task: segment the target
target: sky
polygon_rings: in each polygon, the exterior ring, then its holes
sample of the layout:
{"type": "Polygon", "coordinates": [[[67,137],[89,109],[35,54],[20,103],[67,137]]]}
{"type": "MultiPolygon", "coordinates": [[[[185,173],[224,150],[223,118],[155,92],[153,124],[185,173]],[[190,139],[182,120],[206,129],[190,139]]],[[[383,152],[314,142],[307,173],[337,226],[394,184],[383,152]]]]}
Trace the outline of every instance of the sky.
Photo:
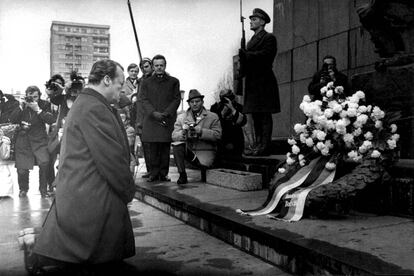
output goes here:
{"type": "MultiPolygon", "coordinates": [[[[186,90],[185,99],[190,89],[198,89],[205,97],[205,106],[210,106],[214,101],[218,83],[226,74],[232,74],[232,57],[237,54],[240,43],[241,29],[239,0],[130,0],[137,30],[142,56],[151,58],[157,54],[163,54],[167,60],[167,72],[180,80],[181,90],[186,90]]],[[[121,64],[126,68],[131,62],[138,63],[139,59],[127,4],[127,0],[0,0],[0,89],[7,93],[23,91],[30,85],[36,85],[43,91],[44,83],[50,78],[50,28],[52,21],[64,21],[93,24],[110,25],[110,57],[121,64]]],[[[273,11],[273,0],[243,0],[243,16],[246,17],[245,26],[247,40],[254,34],[249,28],[249,16],[254,8],[259,7],[266,11],[272,19],[273,11]]],[[[272,32],[272,23],[265,26],[267,31],[272,32]]]]}

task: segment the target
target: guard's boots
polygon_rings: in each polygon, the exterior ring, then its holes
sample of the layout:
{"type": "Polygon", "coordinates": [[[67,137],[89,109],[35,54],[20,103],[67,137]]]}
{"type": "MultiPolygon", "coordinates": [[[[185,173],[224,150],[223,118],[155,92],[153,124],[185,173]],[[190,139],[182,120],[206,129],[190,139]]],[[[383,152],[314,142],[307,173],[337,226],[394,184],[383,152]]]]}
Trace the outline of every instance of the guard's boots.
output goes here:
{"type": "Polygon", "coordinates": [[[177,184],[186,184],[188,182],[187,177],[187,176],[186,172],[181,172],[183,173],[180,173],[178,181],[177,179],[177,184]]]}

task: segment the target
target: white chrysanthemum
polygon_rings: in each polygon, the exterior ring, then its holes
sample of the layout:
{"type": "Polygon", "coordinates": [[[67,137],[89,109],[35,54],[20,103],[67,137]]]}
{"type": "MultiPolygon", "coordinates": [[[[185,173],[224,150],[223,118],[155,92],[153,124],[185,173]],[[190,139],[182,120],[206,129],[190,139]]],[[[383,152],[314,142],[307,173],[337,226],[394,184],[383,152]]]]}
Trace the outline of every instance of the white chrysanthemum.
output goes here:
{"type": "Polygon", "coordinates": [[[333,120],[327,120],[326,125],[326,127],[328,130],[335,129],[335,124],[333,120]]]}
{"type": "Polygon", "coordinates": [[[397,144],[396,146],[396,141],[392,139],[388,139],[390,140],[387,140],[388,147],[391,149],[392,149],[396,148],[397,144]]]}
{"type": "Polygon", "coordinates": [[[391,136],[391,140],[392,139],[396,141],[398,141],[400,137],[400,135],[398,134],[394,134],[391,136]]]}
{"type": "Polygon", "coordinates": [[[296,145],[297,144],[295,140],[293,139],[288,139],[288,144],[291,145],[296,145]]]}
{"type": "Polygon", "coordinates": [[[397,131],[397,127],[396,124],[392,124],[390,125],[391,131],[391,133],[395,133],[397,131]]]}
{"type": "Polygon", "coordinates": [[[294,129],[297,134],[304,132],[306,129],[306,125],[303,125],[298,123],[294,125],[294,129]]]}
{"type": "Polygon", "coordinates": [[[375,150],[371,153],[371,157],[374,158],[378,158],[382,155],[381,154],[378,150],[375,150]]]}
{"type": "Polygon", "coordinates": [[[332,109],[328,108],[326,110],[325,108],[324,114],[326,118],[330,118],[334,115],[334,111],[332,109]]]}
{"type": "Polygon", "coordinates": [[[303,100],[303,102],[307,102],[307,103],[311,102],[311,99],[309,95],[304,95],[303,100]]]}
{"type": "Polygon", "coordinates": [[[353,124],[354,128],[360,128],[364,125],[362,123],[356,120],[353,124]]]}
{"type": "Polygon", "coordinates": [[[286,163],[289,165],[291,165],[295,163],[295,160],[291,158],[287,158],[286,163]]]}
{"type": "Polygon", "coordinates": [[[292,153],[294,154],[298,154],[300,152],[300,148],[298,146],[294,145],[292,147],[292,153]]]}
{"type": "Polygon", "coordinates": [[[311,138],[307,138],[305,142],[308,147],[312,147],[314,144],[313,139],[311,138]]]}
{"type": "Polygon", "coordinates": [[[364,99],[365,97],[365,93],[362,91],[358,91],[355,93],[353,94],[360,99],[364,99]]]}
{"type": "Polygon", "coordinates": [[[289,158],[290,158],[291,154],[290,152],[287,152],[286,157],[289,158]]]}
{"type": "Polygon", "coordinates": [[[314,101],[315,105],[320,106],[318,107],[322,106],[322,101],[318,100],[314,101]]]}
{"type": "Polygon", "coordinates": [[[312,119],[310,118],[308,118],[306,122],[307,127],[308,126],[311,126],[312,124],[312,119]]]}
{"type": "Polygon", "coordinates": [[[325,86],[321,88],[320,91],[322,95],[325,94],[326,94],[326,93],[328,89],[329,88],[325,86]]]}
{"type": "Polygon", "coordinates": [[[363,105],[362,105],[358,107],[358,112],[361,113],[366,113],[367,111],[367,107],[363,105]]]}
{"type": "Polygon", "coordinates": [[[375,122],[375,128],[380,129],[381,129],[383,125],[382,121],[378,120],[376,121],[375,122]]]}
{"type": "Polygon", "coordinates": [[[360,136],[362,133],[362,129],[360,128],[356,128],[353,132],[352,134],[356,137],[360,136]]]}
{"type": "Polygon", "coordinates": [[[344,90],[343,86],[338,86],[336,87],[335,88],[335,93],[339,94],[343,94],[344,90]]]}
{"type": "Polygon", "coordinates": [[[304,155],[303,154],[299,154],[298,157],[299,161],[304,159],[304,155]]]}
{"type": "Polygon", "coordinates": [[[326,145],[324,146],[330,149],[332,149],[334,145],[332,144],[331,140],[326,140],[324,144],[326,145]]]}
{"type": "Polygon", "coordinates": [[[350,117],[356,117],[357,115],[357,109],[355,108],[348,108],[347,112],[347,116],[350,117]]]}
{"type": "Polygon", "coordinates": [[[348,105],[351,104],[358,104],[360,99],[354,95],[350,97],[349,96],[349,101],[348,105]]]}
{"type": "Polygon", "coordinates": [[[306,143],[306,141],[307,135],[306,135],[303,133],[301,133],[299,137],[299,139],[302,144],[306,143]]]}
{"type": "Polygon", "coordinates": [[[335,169],[336,168],[336,164],[332,162],[327,162],[325,165],[325,167],[326,169],[331,171],[335,169]]]}
{"type": "Polygon", "coordinates": [[[278,172],[282,174],[285,173],[286,169],[284,168],[280,168],[279,167],[278,172]]]}
{"type": "Polygon", "coordinates": [[[354,136],[352,134],[348,133],[346,133],[343,137],[344,142],[349,143],[353,143],[354,141],[354,136]]]}
{"type": "Polygon", "coordinates": [[[327,84],[328,89],[330,89],[334,88],[334,81],[333,83],[332,81],[327,84]]]}
{"type": "Polygon", "coordinates": [[[378,120],[379,120],[385,117],[385,112],[381,110],[378,106],[375,106],[372,111],[371,117],[373,117],[373,119],[378,120]]]}
{"type": "Polygon", "coordinates": [[[372,140],[373,138],[373,134],[372,133],[368,131],[368,132],[365,133],[364,136],[366,140],[372,140]]]}
{"type": "Polygon", "coordinates": [[[348,153],[348,157],[352,159],[356,157],[358,154],[355,150],[353,150],[348,153]]]}
{"type": "Polygon", "coordinates": [[[306,103],[307,102],[301,102],[299,106],[299,108],[303,111],[304,111],[306,103]]]}
{"type": "Polygon", "coordinates": [[[341,118],[345,118],[349,115],[348,114],[346,110],[342,110],[339,115],[340,115],[341,118]]]}
{"type": "Polygon", "coordinates": [[[322,155],[327,156],[329,155],[329,148],[326,147],[322,149],[321,152],[322,155]]]}
{"type": "Polygon", "coordinates": [[[306,161],[304,160],[300,160],[302,161],[299,161],[300,166],[302,166],[302,167],[306,165],[306,161]]]}
{"type": "Polygon", "coordinates": [[[322,142],[318,142],[316,145],[317,149],[321,151],[321,150],[325,148],[325,144],[322,142]]]}
{"type": "Polygon", "coordinates": [[[367,107],[367,112],[371,112],[372,108],[371,104],[370,106],[369,104],[367,107]]]}
{"type": "Polygon", "coordinates": [[[367,152],[368,150],[368,148],[362,145],[359,147],[359,152],[363,154],[367,152]]]}
{"type": "Polygon", "coordinates": [[[318,131],[316,137],[319,141],[324,141],[326,137],[326,133],[322,131],[318,131]]]}
{"type": "Polygon", "coordinates": [[[372,148],[372,142],[371,141],[365,140],[362,145],[363,146],[368,148],[368,149],[372,148]]]}
{"type": "Polygon", "coordinates": [[[337,104],[332,107],[332,108],[335,113],[340,113],[342,110],[342,106],[339,104],[337,104]]]}
{"type": "Polygon", "coordinates": [[[328,98],[333,96],[333,90],[329,89],[326,93],[326,97],[328,97],[328,98]]]}
{"type": "Polygon", "coordinates": [[[361,114],[357,116],[357,121],[363,124],[367,124],[365,123],[367,122],[369,118],[368,115],[364,114],[361,114]]]}

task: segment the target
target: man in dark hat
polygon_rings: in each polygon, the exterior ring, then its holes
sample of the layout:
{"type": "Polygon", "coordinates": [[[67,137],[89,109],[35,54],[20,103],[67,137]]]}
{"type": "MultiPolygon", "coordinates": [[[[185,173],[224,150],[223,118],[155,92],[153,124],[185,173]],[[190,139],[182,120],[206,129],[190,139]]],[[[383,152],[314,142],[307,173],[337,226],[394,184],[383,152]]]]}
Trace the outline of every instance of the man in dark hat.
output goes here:
{"type": "Polygon", "coordinates": [[[173,153],[177,168],[180,175],[177,184],[184,184],[188,182],[185,167],[185,160],[200,168],[202,173],[202,181],[206,181],[206,168],[211,167],[215,159],[217,148],[217,144],[221,137],[222,130],[219,118],[215,113],[206,110],[203,105],[204,104],[203,97],[198,90],[194,89],[189,91],[188,101],[190,107],[186,112],[179,115],[175,123],[172,135],[173,143],[173,153]]]}
{"type": "Polygon", "coordinates": [[[138,101],[142,101],[142,105],[144,110],[143,126],[142,131],[142,142],[149,143],[150,161],[150,175],[147,181],[152,182],[156,180],[169,181],[168,175],[170,154],[171,134],[173,130],[177,114],[177,109],[181,101],[179,80],[169,75],[165,72],[166,64],[166,60],[164,56],[160,55],[155,55],[152,61],[154,70],[154,74],[148,78],[143,80],[140,86],[140,92],[138,101]]]}
{"type": "Polygon", "coordinates": [[[246,50],[242,49],[239,50],[240,61],[244,70],[242,73],[245,78],[244,113],[251,113],[254,127],[256,144],[253,151],[249,154],[256,155],[266,155],[270,154],[270,147],[273,127],[272,114],[280,112],[280,106],[278,86],[277,81],[272,69],[274,60],[277,52],[277,44],[276,37],[272,34],[265,31],[265,25],[270,22],[270,18],[267,13],[260,9],[256,8],[250,17],[250,29],[255,32],[250,41],[247,43],[246,50]]]}

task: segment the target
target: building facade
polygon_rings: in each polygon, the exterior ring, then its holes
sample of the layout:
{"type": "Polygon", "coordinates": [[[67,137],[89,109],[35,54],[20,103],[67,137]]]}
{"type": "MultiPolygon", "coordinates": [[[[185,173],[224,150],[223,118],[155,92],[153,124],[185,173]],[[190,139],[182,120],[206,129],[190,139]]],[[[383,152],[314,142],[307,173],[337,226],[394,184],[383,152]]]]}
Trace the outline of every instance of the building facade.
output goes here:
{"type": "Polygon", "coordinates": [[[50,71],[51,75],[60,74],[67,80],[69,80],[71,71],[77,71],[82,77],[87,77],[94,62],[98,60],[110,58],[110,34],[109,32],[110,26],[106,25],[84,24],[80,23],[53,21],[51,27],[50,54],[50,71]]]}

